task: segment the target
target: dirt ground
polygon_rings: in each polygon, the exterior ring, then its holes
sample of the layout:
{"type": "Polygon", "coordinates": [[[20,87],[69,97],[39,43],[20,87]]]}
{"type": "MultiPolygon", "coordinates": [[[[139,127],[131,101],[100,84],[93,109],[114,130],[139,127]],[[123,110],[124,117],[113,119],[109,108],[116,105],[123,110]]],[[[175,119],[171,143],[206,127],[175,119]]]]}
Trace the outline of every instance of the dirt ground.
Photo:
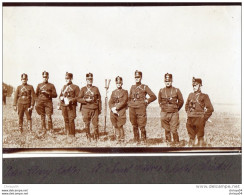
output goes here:
{"type": "MultiPolygon", "coordinates": [[[[33,126],[32,132],[28,132],[27,130],[26,118],[24,118],[24,132],[21,134],[18,129],[18,117],[17,112],[14,111],[12,105],[13,100],[11,98],[7,98],[7,105],[3,106],[3,148],[72,148],[95,147],[171,147],[165,143],[165,138],[164,131],[161,127],[160,122],[160,110],[158,106],[150,105],[148,106],[147,113],[148,118],[146,127],[147,135],[147,144],[138,144],[133,143],[133,134],[132,127],[130,123],[127,110],[127,121],[124,127],[125,131],[125,143],[119,143],[115,140],[113,140],[114,131],[111,124],[108,111],[107,120],[107,128],[105,133],[104,128],[104,118],[103,114],[100,115],[99,122],[100,139],[97,142],[92,140],[91,142],[87,140],[84,130],[84,124],[82,120],[82,116],[77,107],[76,132],[75,140],[71,142],[68,139],[66,135],[59,134],[58,131],[64,128],[64,123],[61,111],[57,109],[57,102],[54,100],[54,106],[53,125],[55,133],[51,134],[47,133],[44,137],[38,137],[36,133],[41,127],[40,115],[39,117],[34,109],[32,116],[33,126]]],[[[241,116],[237,113],[226,112],[214,112],[210,119],[213,122],[207,122],[205,129],[205,137],[206,147],[241,147],[241,116]]],[[[185,125],[186,123],[186,115],[183,107],[180,113],[180,125],[178,131],[179,134],[181,147],[187,147],[187,143],[189,139],[185,125]]]]}

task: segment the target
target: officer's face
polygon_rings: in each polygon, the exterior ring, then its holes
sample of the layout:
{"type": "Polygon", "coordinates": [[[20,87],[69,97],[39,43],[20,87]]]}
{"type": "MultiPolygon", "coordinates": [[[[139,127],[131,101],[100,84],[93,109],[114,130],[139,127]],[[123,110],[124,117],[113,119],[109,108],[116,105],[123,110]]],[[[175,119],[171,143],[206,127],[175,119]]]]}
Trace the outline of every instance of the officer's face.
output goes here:
{"type": "Polygon", "coordinates": [[[43,77],[43,82],[45,82],[43,83],[48,82],[48,77],[43,77]]]}
{"type": "Polygon", "coordinates": [[[93,78],[87,78],[86,81],[87,81],[87,85],[92,85],[93,81],[93,78]]]}
{"type": "Polygon", "coordinates": [[[172,81],[165,81],[166,88],[167,87],[171,87],[172,85],[172,81]]]}
{"type": "Polygon", "coordinates": [[[122,88],[123,83],[121,82],[116,82],[116,85],[118,89],[122,88]]]}
{"type": "Polygon", "coordinates": [[[200,84],[194,84],[193,87],[193,91],[196,92],[200,89],[200,84]]]}
{"type": "Polygon", "coordinates": [[[138,83],[140,83],[142,78],[138,76],[135,77],[135,82],[138,83]]]}
{"type": "Polygon", "coordinates": [[[65,78],[66,84],[68,84],[72,82],[72,79],[70,78],[65,78]]]}
{"type": "Polygon", "coordinates": [[[28,79],[21,79],[23,85],[26,84],[27,84],[28,79]]]}

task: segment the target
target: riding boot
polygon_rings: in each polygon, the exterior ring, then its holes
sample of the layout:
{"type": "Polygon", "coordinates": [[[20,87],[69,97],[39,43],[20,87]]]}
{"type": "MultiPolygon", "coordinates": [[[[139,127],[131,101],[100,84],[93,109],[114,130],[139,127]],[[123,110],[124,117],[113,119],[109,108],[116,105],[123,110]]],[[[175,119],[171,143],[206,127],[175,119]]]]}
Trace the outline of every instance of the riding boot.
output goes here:
{"type": "Polygon", "coordinates": [[[90,143],[91,141],[91,137],[90,130],[90,126],[88,125],[86,125],[85,128],[87,140],[89,140],[90,143]]]}
{"type": "Polygon", "coordinates": [[[46,125],[45,118],[40,119],[43,121],[41,121],[42,123],[42,131],[43,135],[46,134],[46,125]]]}
{"type": "Polygon", "coordinates": [[[166,130],[165,129],[165,134],[166,142],[169,142],[170,144],[171,140],[171,132],[166,130]]]}
{"type": "Polygon", "coordinates": [[[65,122],[65,134],[68,135],[69,135],[69,130],[70,126],[69,128],[69,122],[65,122]]]}
{"type": "Polygon", "coordinates": [[[94,131],[95,140],[98,141],[99,139],[99,133],[98,128],[95,128],[94,131]]]}
{"type": "Polygon", "coordinates": [[[120,136],[120,140],[123,142],[125,138],[123,126],[119,128],[120,136]]]}
{"type": "Polygon", "coordinates": [[[192,139],[190,138],[188,145],[189,147],[193,147],[194,145],[194,139],[192,139]]]}
{"type": "Polygon", "coordinates": [[[74,121],[70,121],[69,125],[70,129],[69,130],[69,134],[75,136],[75,125],[74,121]]]}
{"type": "Polygon", "coordinates": [[[197,146],[202,147],[204,146],[204,141],[202,137],[197,139],[199,140],[198,141],[197,146]]]}
{"type": "Polygon", "coordinates": [[[179,143],[179,137],[177,132],[175,133],[173,133],[173,139],[175,144],[179,143]]]}
{"type": "Polygon", "coordinates": [[[139,131],[137,126],[133,126],[134,140],[134,142],[138,142],[136,143],[140,142],[139,137],[139,131]]]}
{"type": "Polygon", "coordinates": [[[32,131],[32,120],[28,120],[27,123],[27,127],[29,131],[32,131]]]}
{"type": "Polygon", "coordinates": [[[22,134],[23,132],[23,125],[19,125],[19,130],[22,134]]]}
{"type": "Polygon", "coordinates": [[[120,138],[120,129],[117,127],[115,127],[115,139],[118,141],[120,138]]]}
{"type": "Polygon", "coordinates": [[[143,128],[140,128],[141,132],[141,138],[143,143],[147,142],[146,141],[146,132],[145,127],[141,127],[143,128]]]}

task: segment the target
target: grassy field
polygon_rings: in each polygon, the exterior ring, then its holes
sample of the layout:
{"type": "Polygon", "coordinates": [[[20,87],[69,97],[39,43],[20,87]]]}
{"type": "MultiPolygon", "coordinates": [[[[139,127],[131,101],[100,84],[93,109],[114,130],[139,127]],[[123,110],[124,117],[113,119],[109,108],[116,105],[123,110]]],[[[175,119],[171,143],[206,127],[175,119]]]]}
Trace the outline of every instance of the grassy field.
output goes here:
{"type": "MultiPolygon", "coordinates": [[[[33,125],[33,129],[31,133],[26,130],[27,125],[26,122],[26,118],[24,118],[24,132],[21,134],[18,129],[18,114],[13,110],[11,98],[7,98],[7,105],[3,107],[3,148],[57,148],[103,147],[169,147],[165,141],[164,131],[161,127],[160,122],[160,111],[159,107],[151,105],[149,106],[147,111],[148,119],[146,128],[148,140],[146,145],[137,145],[132,142],[133,138],[133,134],[132,127],[129,121],[128,112],[127,113],[127,121],[124,127],[125,131],[125,142],[121,144],[112,139],[114,133],[108,114],[107,125],[107,131],[104,133],[104,118],[102,114],[100,116],[99,126],[100,136],[100,140],[97,142],[93,141],[89,142],[86,138],[84,130],[83,131],[84,125],[82,118],[81,112],[77,111],[76,126],[76,139],[71,143],[69,142],[66,135],[62,135],[56,132],[64,128],[64,123],[61,111],[56,109],[57,102],[54,102],[54,108],[53,123],[55,134],[47,134],[42,138],[36,137],[36,132],[40,129],[41,125],[40,117],[34,109],[32,117],[33,125]]],[[[237,112],[230,112],[229,110],[225,110],[218,109],[211,117],[211,123],[207,122],[205,129],[205,141],[208,147],[241,147],[241,115],[237,112]],[[221,112],[217,111],[221,110],[221,112]]],[[[183,109],[180,112],[180,126],[178,131],[182,148],[184,147],[189,139],[185,125],[186,123],[186,115],[183,109]]]]}

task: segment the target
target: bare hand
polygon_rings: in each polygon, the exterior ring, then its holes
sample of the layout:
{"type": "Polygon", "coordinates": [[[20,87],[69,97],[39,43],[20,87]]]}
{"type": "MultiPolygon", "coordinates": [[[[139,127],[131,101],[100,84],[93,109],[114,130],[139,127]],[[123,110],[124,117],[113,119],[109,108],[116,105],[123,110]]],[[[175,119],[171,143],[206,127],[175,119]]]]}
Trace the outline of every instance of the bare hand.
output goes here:
{"type": "Polygon", "coordinates": [[[17,107],[15,105],[14,107],[14,111],[17,111],[17,107]]]}

